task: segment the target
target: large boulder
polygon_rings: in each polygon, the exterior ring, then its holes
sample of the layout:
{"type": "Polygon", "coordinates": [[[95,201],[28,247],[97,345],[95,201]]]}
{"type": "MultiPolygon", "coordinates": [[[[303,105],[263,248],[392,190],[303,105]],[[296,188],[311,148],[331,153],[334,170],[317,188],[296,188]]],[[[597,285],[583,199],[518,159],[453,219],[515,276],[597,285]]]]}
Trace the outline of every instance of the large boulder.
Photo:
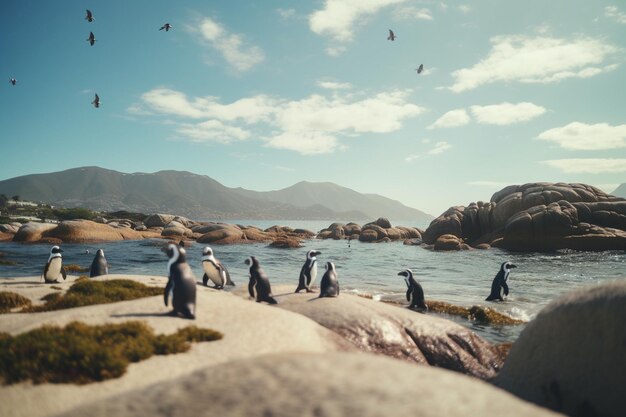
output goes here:
{"type": "Polygon", "coordinates": [[[57,224],[44,223],[28,222],[20,227],[13,238],[13,241],[18,242],[35,242],[39,241],[43,238],[45,233],[57,227],[57,224]]]}
{"type": "MultiPolygon", "coordinates": [[[[347,339],[363,351],[376,353],[411,362],[449,369],[484,379],[493,377],[501,364],[501,356],[492,345],[471,331],[451,321],[349,294],[342,294],[336,298],[314,298],[309,294],[294,294],[289,292],[278,297],[279,307],[304,315],[347,339]]],[[[283,293],[283,288],[278,287],[274,293],[283,293]]]]}
{"type": "Polygon", "coordinates": [[[87,220],[68,220],[60,223],[55,227],[44,232],[42,237],[49,238],[56,238],[63,242],[68,243],[103,242],[109,241],[132,240],[139,240],[145,238],[144,234],[128,228],[117,228],[87,220]]]}
{"type": "Polygon", "coordinates": [[[495,380],[495,384],[522,398],[572,416],[626,416],[626,404],[624,397],[626,382],[626,278],[618,281],[581,289],[556,299],[540,312],[534,320],[528,324],[512,347],[502,370],[495,380]]]}
{"type": "Polygon", "coordinates": [[[174,220],[167,224],[163,229],[161,233],[162,237],[168,237],[172,238],[181,237],[192,237],[193,232],[181,223],[174,220]]]}
{"type": "Polygon", "coordinates": [[[198,243],[215,244],[224,244],[241,243],[246,241],[244,233],[240,228],[234,225],[224,224],[219,224],[220,227],[204,234],[200,238],[196,239],[198,243]]]}
{"type": "Polygon", "coordinates": [[[550,411],[522,401],[486,383],[449,372],[425,367],[415,367],[390,359],[364,354],[342,353],[313,354],[309,353],[293,353],[278,355],[271,355],[224,364],[202,369],[190,375],[117,396],[114,400],[106,399],[82,406],[63,415],[69,416],[169,416],[194,417],[202,415],[220,416],[279,417],[308,416],[331,417],[355,416],[364,417],[385,416],[410,417],[512,416],[538,417],[557,416],[550,411]]]}
{"type": "Polygon", "coordinates": [[[144,223],[148,228],[157,227],[165,227],[169,223],[174,220],[176,216],[172,215],[164,214],[153,214],[145,218],[144,223]]]}
{"type": "Polygon", "coordinates": [[[432,222],[422,237],[425,243],[434,244],[440,236],[450,234],[474,246],[484,243],[511,250],[528,251],[550,251],[566,248],[581,250],[599,250],[626,249],[626,200],[606,194],[594,187],[582,184],[546,183],[532,183],[528,184],[509,186],[494,194],[490,203],[477,202],[464,206],[452,207],[432,222]]]}

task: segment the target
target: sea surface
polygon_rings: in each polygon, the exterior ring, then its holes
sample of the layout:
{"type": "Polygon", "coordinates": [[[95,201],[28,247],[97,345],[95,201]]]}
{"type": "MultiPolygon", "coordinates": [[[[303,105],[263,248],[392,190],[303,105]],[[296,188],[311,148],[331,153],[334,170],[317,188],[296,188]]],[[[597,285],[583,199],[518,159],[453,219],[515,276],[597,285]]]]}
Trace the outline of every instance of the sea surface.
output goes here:
{"type": "MultiPolygon", "coordinates": [[[[303,249],[274,249],[263,243],[212,246],[215,254],[227,267],[235,284],[247,285],[248,273],[244,260],[251,255],[256,256],[272,283],[297,285],[299,272],[308,250],[316,249],[322,252],[318,257],[318,284],[323,274],[326,261],[335,262],[342,292],[370,294],[376,299],[405,302],[406,286],[402,277],[396,274],[409,267],[424,289],[426,299],[441,301],[468,307],[475,305],[488,306],[517,319],[530,320],[550,301],[564,292],[603,281],[626,277],[626,253],[622,251],[590,252],[561,251],[553,253],[515,253],[498,249],[449,252],[436,252],[398,242],[373,244],[369,243],[313,239],[305,241],[303,249]],[[510,295],[505,302],[485,302],[492,281],[503,261],[510,261],[519,267],[512,271],[509,280],[510,295]]],[[[102,248],[109,263],[110,273],[123,274],[149,274],[166,276],[167,256],[160,251],[164,240],[145,240],[89,244],[62,244],[64,263],[89,267],[97,249],[102,248]]],[[[6,254],[4,259],[18,261],[16,266],[0,266],[0,277],[40,275],[47,260],[51,244],[21,244],[9,242],[0,244],[0,251],[6,254]]],[[[457,317],[446,317],[470,328],[492,342],[514,341],[525,325],[503,326],[482,325],[457,317]]],[[[316,232],[328,226],[330,221],[242,221],[228,222],[266,228],[276,224],[311,230],[316,232]]],[[[189,262],[198,279],[202,276],[200,261],[203,245],[194,242],[187,250],[189,262]]],[[[399,221],[392,224],[426,227],[399,221]]]]}

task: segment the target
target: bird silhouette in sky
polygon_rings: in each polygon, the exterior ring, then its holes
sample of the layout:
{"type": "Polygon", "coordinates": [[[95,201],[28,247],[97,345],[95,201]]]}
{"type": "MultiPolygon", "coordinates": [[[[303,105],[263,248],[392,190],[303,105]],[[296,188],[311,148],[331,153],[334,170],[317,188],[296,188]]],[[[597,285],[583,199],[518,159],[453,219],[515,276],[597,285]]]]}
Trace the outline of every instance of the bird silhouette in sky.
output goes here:
{"type": "Polygon", "coordinates": [[[100,106],[100,99],[97,93],[96,92],[95,97],[91,104],[93,104],[95,108],[99,108],[100,106]]]}
{"type": "Polygon", "coordinates": [[[16,85],[17,80],[14,78],[10,78],[9,82],[13,85],[16,85]]]}
{"type": "Polygon", "coordinates": [[[172,25],[168,23],[166,23],[158,30],[162,30],[165,29],[167,33],[172,27],[172,25]]]}
{"type": "Polygon", "coordinates": [[[94,19],[92,12],[88,9],[86,11],[86,15],[85,20],[89,21],[87,22],[92,22],[94,19]]]}
{"type": "Polygon", "coordinates": [[[389,35],[387,39],[388,40],[395,41],[396,37],[397,37],[391,29],[389,29],[389,35]]]}
{"type": "Polygon", "coordinates": [[[90,32],[89,36],[87,40],[90,44],[92,47],[96,41],[95,37],[93,33],[94,32],[90,32]]]}
{"type": "Polygon", "coordinates": [[[421,74],[422,73],[424,68],[423,64],[420,64],[418,68],[416,68],[417,74],[421,74]]]}

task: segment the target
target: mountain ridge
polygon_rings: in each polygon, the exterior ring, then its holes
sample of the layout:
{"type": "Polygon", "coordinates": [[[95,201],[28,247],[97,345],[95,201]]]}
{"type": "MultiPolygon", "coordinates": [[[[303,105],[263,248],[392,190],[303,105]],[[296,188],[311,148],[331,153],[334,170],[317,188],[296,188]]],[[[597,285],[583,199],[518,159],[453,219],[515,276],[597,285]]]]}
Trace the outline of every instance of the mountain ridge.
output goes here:
{"type": "Polygon", "coordinates": [[[87,166],[49,173],[24,175],[0,181],[0,193],[10,196],[18,195],[23,199],[48,203],[68,207],[86,207],[94,210],[109,211],[121,210],[147,212],[169,212],[193,218],[291,220],[370,220],[380,217],[421,222],[429,222],[434,217],[399,202],[376,194],[363,194],[330,182],[320,183],[301,181],[287,188],[271,191],[255,191],[242,188],[229,188],[209,176],[197,174],[187,171],[163,170],[152,173],[125,173],[94,166],[87,166]]]}

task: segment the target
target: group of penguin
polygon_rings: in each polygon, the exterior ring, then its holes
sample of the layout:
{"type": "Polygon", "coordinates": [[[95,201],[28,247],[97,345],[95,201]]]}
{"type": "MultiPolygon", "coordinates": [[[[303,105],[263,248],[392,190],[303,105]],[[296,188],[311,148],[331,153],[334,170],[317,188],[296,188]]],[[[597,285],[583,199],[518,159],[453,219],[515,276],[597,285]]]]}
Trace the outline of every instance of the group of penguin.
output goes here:
{"type": "MultiPolygon", "coordinates": [[[[171,297],[173,310],[172,314],[191,319],[195,318],[196,294],[196,280],[188,263],[183,240],[179,244],[169,243],[163,250],[169,258],[167,267],[168,280],[164,293],[164,302],[167,307],[171,297]]],[[[249,268],[248,292],[250,296],[258,302],[265,302],[269,304],[279,304],[272,294],[270,281],[255,256],[251,256],[244,261],[249,268]]],[[[201,260],[204,274],[202,281],[206,287],[211,280],[215,289],[223,289],[226,285],[234,286],[227,268],[215,257],[211,248],[205,246],[201,260]]],[[[420,311],[428,310],[425,300],[423,288],[414,277],[411,269],[405,269],[397,274],[404,277],[407,287],[406,298],[410,303],[409,308],[420,311]]],[[[313,292],[312,287],[317,277],[317,257],[322,252],[315,250],[309,250],[306,255],[306,259],[301,269],[296,293],[302,291],[313,292]]],[[[62,249],[55,244],[52,248],[42,276],[46,283],[56,283],[60,277],[66,280],[67,273],[62,264],[62,249]]],[[[508,261],[502,263],[500,270],[493,280],[490,294],[485,301],[502,301],[510,293],[507,282],[511,270],[515,265],[508,261]]],[[[319,297],[337,297],[340,291],[334,262],[326,262],[326,270],[320,283],[319,297]]],[[[108,266],[103,250],[99,248],[90,267],[90,277],[108,274],[108,266]]]]}

